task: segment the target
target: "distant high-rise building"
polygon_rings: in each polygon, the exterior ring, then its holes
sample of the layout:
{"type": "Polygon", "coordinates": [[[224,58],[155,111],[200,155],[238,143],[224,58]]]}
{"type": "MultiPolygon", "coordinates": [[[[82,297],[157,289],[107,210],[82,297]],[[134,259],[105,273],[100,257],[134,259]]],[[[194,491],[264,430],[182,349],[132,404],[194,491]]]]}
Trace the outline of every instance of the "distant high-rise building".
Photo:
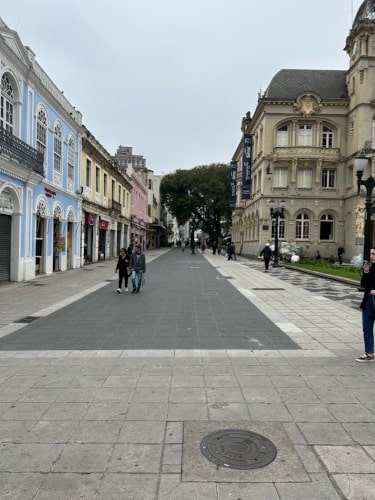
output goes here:
{"type": "Polygon", "coordinates": [[[146,167],[146,159],[141,155],[133,155],[133,148],[129,146],[119,146],[115,154],[115,158],[120,167],[127,168],[131,164],[135,171],[146,167]]]}

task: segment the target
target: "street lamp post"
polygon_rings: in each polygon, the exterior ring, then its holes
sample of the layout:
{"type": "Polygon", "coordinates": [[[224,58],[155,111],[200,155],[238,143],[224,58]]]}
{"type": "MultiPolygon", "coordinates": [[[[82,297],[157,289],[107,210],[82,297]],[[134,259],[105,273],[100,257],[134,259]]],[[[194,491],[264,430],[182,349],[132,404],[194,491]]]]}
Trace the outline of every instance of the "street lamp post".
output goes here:
{"type": "Polygon", "coordinates": [[[364,170],[367,166],[368,162],[368,158],[366,157],[364,149],[362,149],[355,158],[354,163],[355,168],[357,177],[358,195],[360,194],[360,187],[361,185],[365,186],[366,190],[365,210],[366,214],[364,230],[364,242],[363,259],[369,261],[370,256],[371,240],[371,219],[372,197],[372,193],[375,186],[375,179],[371,174],[366,180],[362,180],[364,170]]]}
{"type": "Polygon", "coordinates": [[[275,247],[274,256],[273,267],[279,267],[279,250],[278,246],[279,244],[278,240],[279,234],[279,218],[284,218],[284,209],[286,202],[283,197],[279,202],[280,208],[275,209],[275,202],[273,198],[269,201],[270,208],[271,220],[275,220],[275,247]]]}

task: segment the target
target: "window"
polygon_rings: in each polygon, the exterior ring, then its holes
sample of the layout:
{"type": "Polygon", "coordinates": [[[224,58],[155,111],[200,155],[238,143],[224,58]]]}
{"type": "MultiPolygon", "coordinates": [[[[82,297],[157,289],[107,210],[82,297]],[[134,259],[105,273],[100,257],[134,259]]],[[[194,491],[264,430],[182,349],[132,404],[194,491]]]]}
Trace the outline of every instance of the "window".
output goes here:
{"type": "Polygon", "coordinates": [[[5,129],[13,135],[14,106],[14,95],[12,86],[10,81],[8,77],[4,74],[2,77],[1,96],[1,127],[5,129]]]}
{"type": "Polygon", "coordinates": [[[279,147],[285,147],[289,145],[289,132],[288,127],[287,125],[283,125],[277,129],[276,142],[276,146],[279,147]]]}
{"type": "Polygon", "coordinates": [[[74,180],[75,160],[75,146],[74,139],[70,136],[68,143],[68,179],[72,181],[74,180]]]}
{"type": "Polygon", "coordinates": [[[312,140],[313,136],[312,131],[313,133],[313,129],[312,125],[299,125],[298,130],[298,146],[312,146],[312,140]]]}
{"type": "Polygon", "coordinates": [[[332,240],[333,238],[334,220],[331,214],[325,214],[321,217],[320,222],[320,239],[323,240],[332,240]]]}
{"type": "MultiPolygon", "coordinates": [[[[285,239],[285,220],[283,219],[279,219],[278,232],[278,238],[281,239],[285,239]]],[[[272,226],[271,235],[272,239],[275,239],[276,235],[276,221],[274,220],[272,220],[272,226]]]]}
{"type": "Polygon", "coordinates": [[[285,188],[288,186],[288,168],[282,167],[275,167],[274,170],[272,177],[273,177],[273,185],[274,187],[285,188]]]}
{"type": "Polygon", "coordinates": [[[325,148],[331,148],[333,147],[333,143],[334,135],[333,131],[330,127],[326,126],[323,126],[322,141],[322,147],[325,148]]]}
{"type": "Polygon", "coordinates": [[[97,165],[96,167],[96,192],[99,193],[100,193],[100,169],[97,165]]]}
{"type": "Polygon", "coordinates": [[[307,169],[299,168],[297,171],[297,187],[300,188],[311,188],[312,186],[312,169],[307,169]]]}
{"type": "Polygon", "coordinates": [[[322,188],[334,188],[335,186],[336,169],[323,169],[322,172],[322,188]]]}
{"type": "Polygon", "coordinates": [[[297,216],[296,221],[296,239],[309,239],[310,224],[310,220],[307,214],[301,214],[297,216]]]}
{"type": "Polygon", "coordinates": [[[61,172],[62,170],[62,139],[63,137],[61,125],[58,122],[55,126],[54,131],[54,168],[57,172],[61,172]]]}
{"type": "Polygon", "coordinates": [[[148,188],[151,189],[152,189],[152,179],[148,179],[148,188]]]}
{"type": "Polygon", "coordinates": [[[150,218],[152,214],[151,211],[151,206],[152,205],[148,204],[147,210],[147,214],[150,218]]]}
{"type": "Polygon", "coordinates": [[[372,143],[371,147],[374,148],[375,146],[375,116],[373,116],[372,121],[372,143]]]}
{"type": "Polygon", "coordinates": [[[115,180],[112,180],[112,184],[111,189],[112,200],[116,199],[115,198],[115,180]]]}
{"type": "Polygon", "coordinates": [[[91,188],[91,173],[92,163],[90,159],[86,159],[86,186],[89,188],[91,188]]]}
{"type": "Polygon", "coordinates": [[[36,137],[36,148],[39,152],[43,154],[44,162],[46,161],[46,153],[45,155],[47,144],[47,116],[44,110],[40,109],[37,116],[36,137]]]}
{"type": "Polygon", "coordinates": [[[121,185],[119,185],[118,188],[118,202],[121,203],[121,185]]]}
{"type": "Polygon", "coordinates": [[[103,178],[103,193],[104,197],[107,197],[108,193],[108,177],[107,173],[104,173],[103,178]]]}

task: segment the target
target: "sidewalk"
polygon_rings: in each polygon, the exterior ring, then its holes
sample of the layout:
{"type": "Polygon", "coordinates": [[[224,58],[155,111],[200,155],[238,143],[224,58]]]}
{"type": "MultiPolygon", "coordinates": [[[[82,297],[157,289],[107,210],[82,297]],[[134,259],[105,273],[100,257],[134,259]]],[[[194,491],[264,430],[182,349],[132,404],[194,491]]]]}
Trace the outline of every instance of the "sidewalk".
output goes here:
{"type": "MultiPolygon", "coordinates": [[[[361,365],[353,361],[363,350],[360,311],[310,293],[277,278],[277,269],[264,274],[256,264],[229,261],[206,250],[204,257],[218,272],[217,282],[224,280],[232,285],[234,295],[239,292],[297,345],[299,349],[264,349],[253,340],[257,348],[208,350],[199,349],[22,351],[0,351],[0,498],[50,500],[83,499],[201,500],[247,499],[284,500],[370,500],[375,498],[375,364],[361,365]],[[210,432],[225,429],[247,429],[267,437],[277,448],[276,460],[263,468],[242,470],[218,467],[201,454],[200,441],[210,432]]],[[[0,286],[0,338],[21,329],[25,324],[17,322],[29,316],[44,316],[74,302],[90,293],[97,293],[114,279],[115,262],[104,261],[81,269],[38,278],[32,282],[0,286]]],[[[188,256],[191,269],[201,267],[202,257],[199,253],[198,260],[188,256]]],[[[165,250],[146,252],[147,262],[159,257],[165,250]]]]}

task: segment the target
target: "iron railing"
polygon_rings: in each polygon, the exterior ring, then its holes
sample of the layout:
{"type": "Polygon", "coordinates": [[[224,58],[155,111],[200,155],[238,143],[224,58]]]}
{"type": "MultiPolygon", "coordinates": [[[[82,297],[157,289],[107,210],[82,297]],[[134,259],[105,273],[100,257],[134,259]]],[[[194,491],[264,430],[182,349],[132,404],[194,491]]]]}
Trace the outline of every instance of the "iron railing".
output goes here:
{"type": "Polygon", "coordinates": [[[39,174],[44,175],[44,159],[43,154],[20,139],[9,132],[0,126],[0,154],[4,153],[12,159],[16,160],[21,164],[39,174]]]}

